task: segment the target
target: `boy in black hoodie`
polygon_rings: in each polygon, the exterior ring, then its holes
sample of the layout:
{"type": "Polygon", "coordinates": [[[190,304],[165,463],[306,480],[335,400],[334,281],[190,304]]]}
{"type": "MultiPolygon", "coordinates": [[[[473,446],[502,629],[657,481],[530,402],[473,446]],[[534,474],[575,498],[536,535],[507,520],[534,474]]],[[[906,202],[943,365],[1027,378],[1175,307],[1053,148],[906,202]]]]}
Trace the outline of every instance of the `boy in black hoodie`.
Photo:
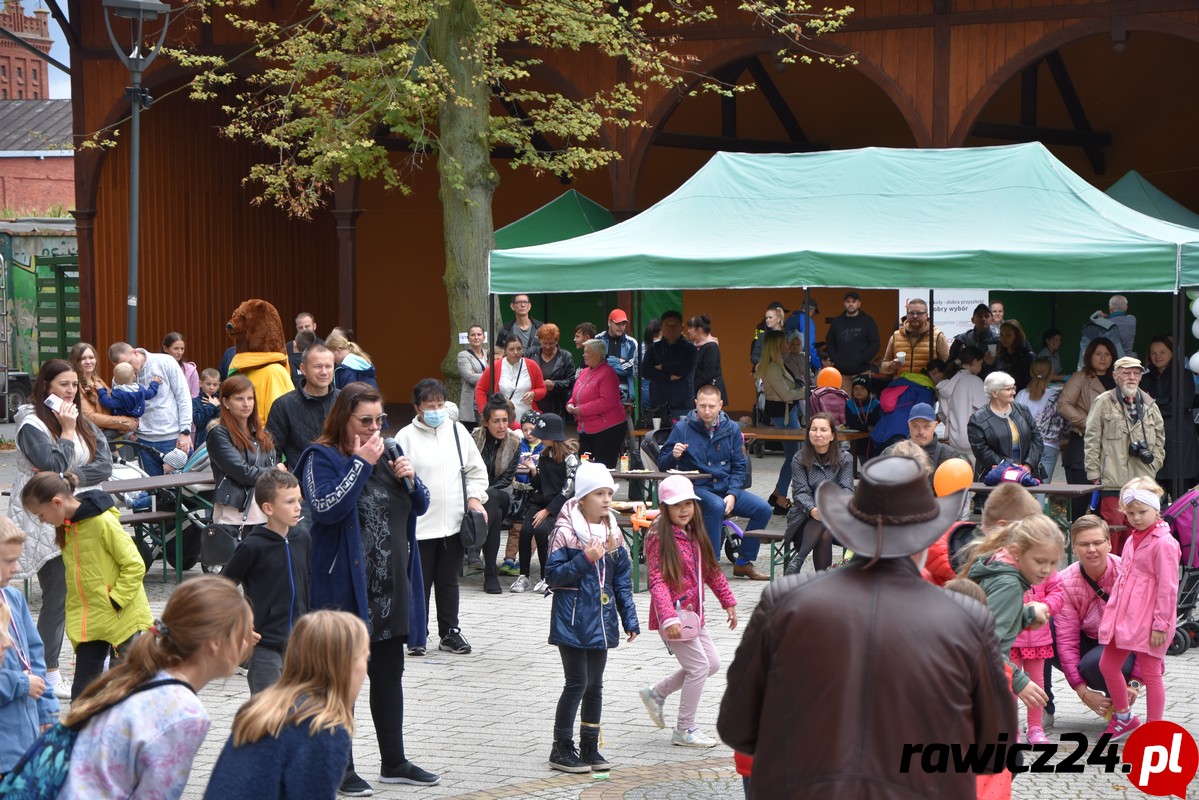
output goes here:
{"type": "Polygon", "coordinates": [[[311,540],[303,530],[292,530],[301,519],[301,492],[297,478],[282,469],[269,469],[255,483],[254,498],[267,518],[267,522],[254,528],[237,547],[221,574],[243,586],[244,593],[253,610],[255,631],[261,636],[250,659],[247,677],[251,693],[255,694],[275,683],[281,675],[283,658],[294,622],[308,610],[311,540]]]}

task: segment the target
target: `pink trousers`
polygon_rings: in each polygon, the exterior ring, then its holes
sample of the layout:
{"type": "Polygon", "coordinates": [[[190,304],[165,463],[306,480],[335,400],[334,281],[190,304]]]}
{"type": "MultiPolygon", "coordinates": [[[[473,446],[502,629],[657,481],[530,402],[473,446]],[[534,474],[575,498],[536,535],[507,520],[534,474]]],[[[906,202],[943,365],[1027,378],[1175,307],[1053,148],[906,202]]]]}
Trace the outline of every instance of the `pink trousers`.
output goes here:
{"type": "MultiPolygon", "coordinates": [[[[1164,671],[1164,659],[1136,651],[1134,674],[1141,679],[1145,686],[1147,713],[1147,721],[1159,721],[1163,719],[1166,700],[1163,677],[1164,671]]],[[[1115,710],[1124,711],[1128,709],[1127,696],[1127,685],[1121,668],[1127,658],[1133,651],[1122,650],[1109,643],[1104,648],[1099,663],[1099,668],[1104,678],[1115,710]]]]}
{"type": "MultiPolygon", "coordinates": [[[[1033,683],[1044,690],[1044,669],[1045,659],[1031,659],[1013,658],[1012,663],[1017,667],[1024,670],[1029,676],[1033,683]]],[[[1028,727],[1042,727],[1044,709],[1032,706],[1026,706],[1028,727]]]]}
{"type": "Polygon", "coordinates": [[[694,726],[695,717],[704,686],[708,677],[716,673],[720,667],[720,661],[715,647],[706,627],[702,626],[696,638],[689,641],[675,640],[667,642],[682,667],[658,683],[653,689],[662,699],[682,688],[677,725],[677,730],[685,732],[694,726]]]}

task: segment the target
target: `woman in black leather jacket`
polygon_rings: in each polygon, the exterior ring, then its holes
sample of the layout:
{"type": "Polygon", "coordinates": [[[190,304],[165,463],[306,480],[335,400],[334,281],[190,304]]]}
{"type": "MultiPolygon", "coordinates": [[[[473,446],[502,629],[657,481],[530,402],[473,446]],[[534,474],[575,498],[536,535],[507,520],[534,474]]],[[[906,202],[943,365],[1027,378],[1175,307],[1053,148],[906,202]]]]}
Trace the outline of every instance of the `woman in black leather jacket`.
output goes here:
{"type": "Polygon", "coordinates": [[[252,490],[257,480],[265,470],[275,467],[275,447],[271,436],[259,422],[253,384],[243,375],[235,375],[222,382],[220,389],[221,410],[218,424],[208,433],[207,448],[216,486],[212,520],[217,523],[254,525],[265,522],[265,516],[253,501],[252,490]]]}

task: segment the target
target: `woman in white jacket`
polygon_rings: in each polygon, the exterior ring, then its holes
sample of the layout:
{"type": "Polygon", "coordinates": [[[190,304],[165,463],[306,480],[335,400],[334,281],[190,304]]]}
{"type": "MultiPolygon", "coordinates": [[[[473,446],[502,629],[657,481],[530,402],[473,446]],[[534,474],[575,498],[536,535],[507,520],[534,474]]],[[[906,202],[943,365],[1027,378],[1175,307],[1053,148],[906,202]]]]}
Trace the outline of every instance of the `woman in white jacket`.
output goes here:
{"type": "MultiPolygon", "coordinates": [[[[465,506],[486,515],[488,476],[482,456],[470,433],[452,417],[447,407],[447,389],[441,381],[426,379],[417,383],[413,391],[415,420],[399,432],[397,441],[431,494],[428,511],[416,519],[416,536],[420,553],[427,610],[431,590],[436,590],[439,649],[456,654],[471,653],[471,647],[460,632],[458,578],[464,560],[464,551],[459,534],[465,506]],[[463,475],[465,479],[466,502],[463,497],[463,475]]],[[[408,651],[411,656],[425,655],[424,648],[414,647],[408,651]]]]}
{"type": "Polygon", "coordinates": [[[988,402],[983,381],[979,376],[985,362],[983,352],[972,346],[964,346],[958,354],[959,367],[949,377],[936,385],[939,404],[938,417],[945,422],[949,445],[960,453],[968,455],[973,461],[967,430],[968,423],[972,414],[988,402]]]}

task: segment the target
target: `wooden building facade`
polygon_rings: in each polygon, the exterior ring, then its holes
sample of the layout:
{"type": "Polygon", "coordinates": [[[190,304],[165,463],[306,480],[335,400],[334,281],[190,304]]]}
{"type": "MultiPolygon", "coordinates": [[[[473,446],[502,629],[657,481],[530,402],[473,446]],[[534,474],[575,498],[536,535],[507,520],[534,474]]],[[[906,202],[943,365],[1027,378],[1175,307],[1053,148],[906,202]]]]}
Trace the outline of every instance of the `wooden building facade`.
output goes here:
{"type": "MultiPolygon", "coordinates": [[[[862,0],[845,31],[814,44],[830,54],[857,54],[853,67],[785,66],[774,55],[781,44],[735,14],[685,37],[680,46],[698,58],[698,71],[758,86],[735,99],[660,92],[647,95],[642,113],[649,126],[612,132],[607,143],[622,155],[610,169],[577,177],[572,186],[622,216],[635,214],[676,188],[717,149],[780,152],[872,146],[911,147],[978,146],[1039,139],[1085,178],[1103,188],[1134,167],[1181,203],[1199,211],[1199,158],[1192,144],[1199,124],[1199,85],[1184,77],[1199,68],[1199,0],[862,0]]],[[[243,179],[257,155],[253,147],[219,137],[220,105],[186,98],[186,73],[162,61],[146,77],[156,103],[143,117],[140,337],[152,349],[168,329],[182,331],[199,366],[213,365],[226,345],[224,323],[241,298],[257,296],[273,301],[287,322],[300,309],[314,312],[321,332],[338,323],[350,325],[377,363],[381,388],[390,399],[403,400],[415,380],[435,373],[451,339],[445,308],[441,220],[434,164],[413,177],[414,194],[407,198],[368,181],[340,186],[331,208],[308,221],[289,220],[278,210],[255,206],[243,179]]],[[[85,334],[102,346],[124,335],[128,166],[127,140],[119,137],[115,147],[80,151],[76,164],[76,196],[85,334]]],[[[128,74],[111,51],[98,0],[71,0],[73,90],[77,138],[109,126],[126,127],[128,74]]],[[[557,197],[565,187],[555,178],[536,178],[498,163],[501,182],[493,205],[497,228],[557,197]]],[[[752,291],[720,298],[719,329],[735,339],[725,356],[725,375],[749,371],[736,332],[751,330],[769,297],[752,291]]],[[[578,57],[547,60],[537,77],[556,87],[587,89],[614,80],[608,66],[578,57]]],[[[230,53],[244,49],[241,34],[218,20],[209,25],[184,24],[170,34],[178,46],[230,53]]],[[[684,313],[711,312],[711,293],[686,293],[684,313]]],[[[259,4],[259,13],[290,13],[291,3],[259,4]]],[[[880,325],[894,318],[889,302],[879,298],[880,325]]]]}

